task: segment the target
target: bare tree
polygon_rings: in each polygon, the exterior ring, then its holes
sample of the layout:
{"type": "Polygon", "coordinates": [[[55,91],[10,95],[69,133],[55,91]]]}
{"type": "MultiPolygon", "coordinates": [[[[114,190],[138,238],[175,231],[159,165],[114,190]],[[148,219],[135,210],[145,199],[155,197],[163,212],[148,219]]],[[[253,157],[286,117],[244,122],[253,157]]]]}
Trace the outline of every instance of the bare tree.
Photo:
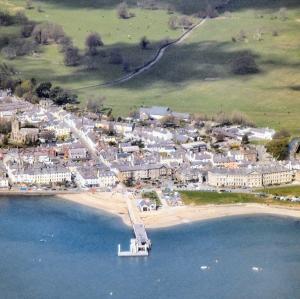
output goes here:
{"type": "Polygon", "coordinates": [[[182,16],[179,20],[178,25],[184,28],[185,29],[189,29],[193,24],[193,23],[190,17],[186,16],[182,16]]]}
{"type": "Polygon", "coordinates": [[[31,0],[26,0],[26,7],[25,5],[26,9],[33,9],[34,8],[33,3],[33,1],[31,0]]]}
{"type": "Polygon", "coordinates": [[[284,21],[288,19],[287,15],[287,11],[286,7],[281,7],[279,10],[278,14],[279,18],[280,19],[284,21]]]}
{"type": "Polygon", "coordinates": [[[126,2],[124,2],[120,3],[117,7],[117,14],[119,18],[126,19],[133,17],[134,15],[133,13],[129,12],[128,6],[126,2]]]}
{"type": "Polygon", "coordinates": [[[178,26],[178,17],[176,16],[171,16],[169,19],[168,24],[169,28],[173,30],[176,30],[178,26]]]}
{"type": "Polygon", "coordinates": [[[94,113],[101,113],[102,109],[103,111],[104,102],[106,101],[106,97],[104,96],[100,96],[99,98],[95,97],[88,99],[86,106],[87,110],[94,113]]]}
{"type": "Polygon", "coordinates": [[[34,31],[33,29],[32,35],[39,44],[47,44],[51,42],[59,42],[59,40],[65,36],[62,26],[56,24],[50,23],[43,23],[35,26],[34,31]]]}

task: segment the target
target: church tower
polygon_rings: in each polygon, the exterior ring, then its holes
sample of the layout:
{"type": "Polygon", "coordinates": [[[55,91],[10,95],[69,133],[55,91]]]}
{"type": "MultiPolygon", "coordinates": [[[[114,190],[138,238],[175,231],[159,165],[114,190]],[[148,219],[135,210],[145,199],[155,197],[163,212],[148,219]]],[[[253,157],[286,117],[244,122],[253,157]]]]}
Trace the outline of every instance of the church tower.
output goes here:
{"type": "Polygon", "coordinates": [[[11,125],[12,128],[11,133],[11,138],[13,141],[17,141],[19,136],[20,128],[20,123],[16,117],[15,116],[12,120],[11,125]]]}

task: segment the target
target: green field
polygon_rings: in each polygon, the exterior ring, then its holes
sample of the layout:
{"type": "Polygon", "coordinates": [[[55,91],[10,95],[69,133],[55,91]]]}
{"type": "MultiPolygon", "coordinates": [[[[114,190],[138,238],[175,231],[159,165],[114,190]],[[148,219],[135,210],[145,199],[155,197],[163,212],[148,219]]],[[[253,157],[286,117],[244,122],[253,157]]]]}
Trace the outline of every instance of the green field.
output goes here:
{"type": "Polygon", "coordinates": [[[264,201],[254,195],[234,193],[223,193],[211,192],[189,191],[182,191],[180,193],[185,204],[189,205],[192,204],[198,205],[217,204],[224,204],[247,203],[261,203],[264,201]]]}
{"type": "Polygon", "coordinates": [[[279,205],[299,205],[299,203],[282,202],[268,198],[260,198],[256,196],[251,194],[229,193],[206,192],[196,191],[182,191],[180,193],[185,204],[188,205],[200,205],[217,204],[215,205],[224,204],[250,203],[274,204],[279,205]]]}
{"type": "Polygon", "coordinates": [[[300,186],[287,186],[285,187],[278,187],[262,189],[260,191],[265,193],[274,195],[279,196],[300,196],[300,186]]]}
{"type": "MultiPolygon", "coordinates": [[[[211,114],[222,111],[229,112],[240,110],[244,112],[259,126],[269,126],[276,129],[287,128],[294,134],[300,134],[299,118],[300,108],[300,3],[296,0],[274,0],[271,4],[264,0],[232,0],[229,13],[222,14],[219,18],[208,20],[204,26],[199,28],[183,43],[167,51],[165,56],[153,69],[129,82],[114,87],[83,89],[78,91],[82,103],[89,97],[95,95],[106,95],[106,105],[113,107],[115,115],[124,115],[142,105],[160,104],[169,106],[176,110],[192,112],[201,112],[211,114]],[[244,52],[251,52],[255,57],[261,72],[254,75],[242,76],[232,75],[230,68],[231,59],[244,52]],[[236,37],[242,29],[248,37],[243,41],[233,42],[231,37],[236,37]],[[277,17],[280,7],[287,7],[287,19],[283,20],[277,17]],[[256,40],[259,31],[262,41],[256,40]],[[273,35],[276,30],[279,36],[273,35]]],[[[174,38],[180,34],[180,30],[170,30],[167,24],[169,16],[166,10],[154,10],[131,9],[137,16],[131,19],[123,20],[117,18],[115,8],[118,1],[97,0],[93,1],[66,0],[58,1],[34,1],[35,8],[40,5],[45,12],[39,13],[36,9],[26,10],[27,16],[37,21],[51,21],[62,25],[66,33],[74,39],[74,43],[83,50],[85,36],[92,31],[100,32],[107,49],[118,47],[129,62],[134,66],[142,64],[153,55],[159,42],[166,37],[174,38]],[[142,51],[138,46],[139,39],[145,35],[154,43],[151,50],[142,51]]],[[[50,80],[71,89],[107,81],[121,76],[124,72],[120,66],[111,65],[104,62],[98,71],[86,71],[82,67],[68,68],[62,65],[62,56],[57,50],[56,46],[43,47],[43,51],[39,56],[21,58],[9,62],[25,76],[34,76],[42,80],[50,80]]],[[[176,14],[196,12],[204,1],[160,0],[164,3],[172,3],[177,10],[176,14]]],[[[25,0],[0,0],[4,3],[15,4],[10,8],[24,7],[25,0]]],[[[17,28],[10,28],[15,32],[17,28]]]]}

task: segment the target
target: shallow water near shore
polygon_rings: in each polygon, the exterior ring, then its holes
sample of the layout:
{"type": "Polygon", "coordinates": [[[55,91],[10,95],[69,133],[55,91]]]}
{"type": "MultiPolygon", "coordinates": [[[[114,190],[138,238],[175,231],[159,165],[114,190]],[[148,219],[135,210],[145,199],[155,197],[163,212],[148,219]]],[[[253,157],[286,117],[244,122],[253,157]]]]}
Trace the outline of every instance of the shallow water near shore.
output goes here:
{"type": "Polygon", "coordinates": [[[166,229],[147,231],[153,243],[153,249],[149,258],[120,258],[116,256],[118,242],[124,249],[128,247],[132,233],[130,228],[125,226],[119,218],[105,213],[100,213],[73,203],[46,198],[41,199],[25,198],[0,198],[0,297],[5,299],[16,298],[73,298],[108,298],[129,299],[172,298],[176,299],[203,298],[300,298],[300,222],[294,219],[269,216],[260,216],[234,217],[182,225],[166,229]]]}

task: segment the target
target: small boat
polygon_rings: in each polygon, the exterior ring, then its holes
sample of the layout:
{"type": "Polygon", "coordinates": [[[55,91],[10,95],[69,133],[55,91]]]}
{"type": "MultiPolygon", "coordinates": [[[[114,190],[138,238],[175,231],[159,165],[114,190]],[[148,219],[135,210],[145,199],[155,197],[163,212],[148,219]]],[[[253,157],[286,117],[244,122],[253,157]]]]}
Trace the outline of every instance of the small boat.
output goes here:
{"type": "Polygon", "coordinates": [[[260,267],[253,266],[252,269],[252,271],[257,272],[261,272],[263,269],[260,267]]]}
{"type": "Polygon", "coordinates": [[[204,271],[205,270],[209,270],[209,267],[205,265],[201,266],[200,269],[204,271]]]}

